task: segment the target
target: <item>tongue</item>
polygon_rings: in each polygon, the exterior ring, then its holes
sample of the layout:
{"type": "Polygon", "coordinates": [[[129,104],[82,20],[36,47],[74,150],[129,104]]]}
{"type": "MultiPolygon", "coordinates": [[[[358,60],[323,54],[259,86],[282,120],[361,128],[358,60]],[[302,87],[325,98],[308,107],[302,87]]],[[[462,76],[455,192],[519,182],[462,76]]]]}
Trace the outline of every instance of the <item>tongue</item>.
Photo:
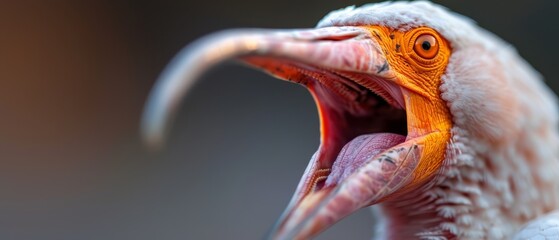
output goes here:
{"type": "Polygon", "coordinates": [[[343,147],[333,165],[330,173],[325,183],[326,186],[336,185],[337,184],[350,175],[369,160],[373,159],[377,155],[390,148],[405,141],[405,136],[391,133],[375,133],[371,134],[361,135],[352,140],[343,147]]]}

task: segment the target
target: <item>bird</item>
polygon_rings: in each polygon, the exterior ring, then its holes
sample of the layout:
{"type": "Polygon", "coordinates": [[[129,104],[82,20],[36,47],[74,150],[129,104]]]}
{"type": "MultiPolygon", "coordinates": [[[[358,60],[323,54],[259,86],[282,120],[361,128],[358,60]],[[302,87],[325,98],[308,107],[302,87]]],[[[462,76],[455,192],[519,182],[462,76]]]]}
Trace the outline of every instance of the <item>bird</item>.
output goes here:
{"type": "Polygon", "coordinates": [[[269,239],[310,239],[359,209],[370,207],[379,222],[374,226],[376,239],[559,239],[559,147],[557,97],[545,84],[542,76],[518,54],[514,47],[494,34],[478,26],[475,22],[444,7],[427,1],[366,3],[359,7],[351,6],[328,13],[314,28],[287,30],[244,29],[224,30],[199,39],[181,50],[159,77],[147,101],[141,125],[142,134],[150,146],[160,146],[169,130],[169,123],[182,99],[192,88],[201,75],[216,64],[232,59],[286,81],[302,85],[309,90],[318,108],[320,124],[320,146],[311,159],[287,207],[268,235],[269,239]]]}

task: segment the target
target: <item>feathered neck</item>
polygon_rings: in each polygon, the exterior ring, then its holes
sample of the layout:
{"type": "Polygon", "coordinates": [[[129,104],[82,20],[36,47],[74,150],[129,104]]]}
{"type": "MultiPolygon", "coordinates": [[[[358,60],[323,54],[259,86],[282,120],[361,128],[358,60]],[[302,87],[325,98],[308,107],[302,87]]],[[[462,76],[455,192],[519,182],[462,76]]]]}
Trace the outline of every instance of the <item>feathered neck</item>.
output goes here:
{"type": "Polygon", "coordinates": [[[441,89],[453,117],[452,141],[448,145],[444,167],[437,178],[428,186],[413,193],[397,202],[386,203],[380,207],[385,218],[385,234],[388,239],[407,239],[412,238],[433,239],[509,239],[527,222],[553,210],[559,209],[559,154],[558,119],[556,98],[544,84],[540,76],[509,47],[491,50],[473,47],[469,50],[459,51],[452,56],[441,89]]]}

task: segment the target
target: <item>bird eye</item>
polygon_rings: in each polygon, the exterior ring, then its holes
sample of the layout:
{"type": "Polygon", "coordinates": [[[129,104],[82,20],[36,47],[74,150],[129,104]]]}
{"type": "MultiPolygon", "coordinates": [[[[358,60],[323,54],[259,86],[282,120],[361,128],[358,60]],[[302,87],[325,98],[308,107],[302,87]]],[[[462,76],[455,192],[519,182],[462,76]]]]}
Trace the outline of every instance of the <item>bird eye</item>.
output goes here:
{"type": "Polygon", "coordinates": [[[435,57],[438,52],[439,48],[439,46],[437,42],[437,40],[433,35],[429,34],[422,34],[415,40],[414,49],[415,52],[420,56],[427,59],[431,59],[435,57]]]}

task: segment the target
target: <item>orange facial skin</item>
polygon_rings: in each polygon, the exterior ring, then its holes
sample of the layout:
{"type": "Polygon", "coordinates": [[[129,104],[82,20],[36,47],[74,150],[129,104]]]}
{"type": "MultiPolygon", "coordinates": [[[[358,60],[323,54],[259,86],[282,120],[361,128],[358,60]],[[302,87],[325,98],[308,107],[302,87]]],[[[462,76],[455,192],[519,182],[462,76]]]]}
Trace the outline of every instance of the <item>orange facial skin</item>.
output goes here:
{"type": "Polygon", "coordinates": [[[399,85],[404,95],[406,108],[408,128],[408,136],[407,140],[416,139],[424,148],[422,155],[412,179],[399,193],[404,193],[411,189],[415,189],[429,180],[441,169],[445,155],[446,147],[450,139],[452,122],[450,113],[445,102],[441,97],[441,92],[439,88],[442,82],[442,77],[450,57],[451,51],[448,42],[432,29],[424,27],[411,29],[405,32],[397,31],[381,26],[366,27],[382,48],[389,64],[396,74],[395,82],[399,85]]]}

